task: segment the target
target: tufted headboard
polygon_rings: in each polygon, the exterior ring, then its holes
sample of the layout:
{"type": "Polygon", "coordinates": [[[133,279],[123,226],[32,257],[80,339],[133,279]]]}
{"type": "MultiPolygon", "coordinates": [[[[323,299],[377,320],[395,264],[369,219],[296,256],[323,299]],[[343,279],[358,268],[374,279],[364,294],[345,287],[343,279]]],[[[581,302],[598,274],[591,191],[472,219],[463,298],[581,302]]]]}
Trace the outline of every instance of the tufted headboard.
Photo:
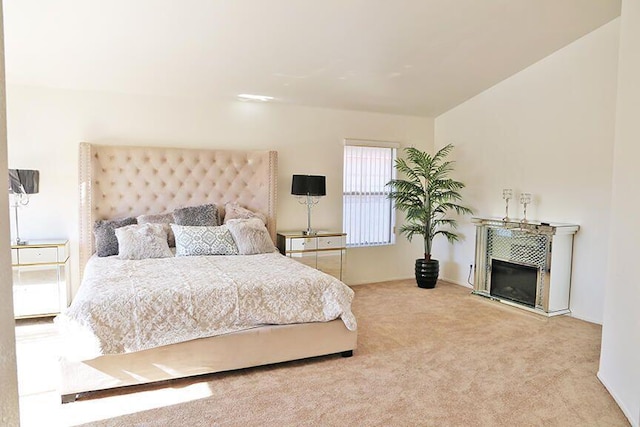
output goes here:
{"type": "Polygon", "coordinates": [[[234,201],[247,208],[265,214],[268,220],[267,227],[275,243],[276,224],[277,151],[248,151],[116,146],[97,145],[81,142],[79,161],[80,195],[80,278],[89,257],[94,253],[93,225],[96,220],[169,212],[179,207],[213,203],[223,208],[225,203],[234,201]]]}

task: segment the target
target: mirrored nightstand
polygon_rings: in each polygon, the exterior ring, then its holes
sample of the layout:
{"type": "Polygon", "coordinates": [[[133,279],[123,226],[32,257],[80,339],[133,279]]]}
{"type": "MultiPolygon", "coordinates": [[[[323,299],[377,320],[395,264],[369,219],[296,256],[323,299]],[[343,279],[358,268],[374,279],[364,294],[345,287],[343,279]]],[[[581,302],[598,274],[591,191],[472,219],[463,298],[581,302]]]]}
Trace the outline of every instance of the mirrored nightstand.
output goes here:
{"type": "Polygon", "coordinates": [[[282,254],[333,276],[341,280],[343,279],[344,262],[346,258],[346,233],[338,232],[327,232],[323,231],[313,235],[306,235],[299,231],[293,231],[289,232],[283,231],[277,233],[277,245],[279,250],[282,254]]]}
{"type": "Polygon", "coordinates": [[[13,273],[13,289],[14,311],[15,318],[39,317],[58,314],[67,307],[69,294],[69,240],[60,240],[33,240],[24,245],[12,245],[11,249],[13,273]]]}

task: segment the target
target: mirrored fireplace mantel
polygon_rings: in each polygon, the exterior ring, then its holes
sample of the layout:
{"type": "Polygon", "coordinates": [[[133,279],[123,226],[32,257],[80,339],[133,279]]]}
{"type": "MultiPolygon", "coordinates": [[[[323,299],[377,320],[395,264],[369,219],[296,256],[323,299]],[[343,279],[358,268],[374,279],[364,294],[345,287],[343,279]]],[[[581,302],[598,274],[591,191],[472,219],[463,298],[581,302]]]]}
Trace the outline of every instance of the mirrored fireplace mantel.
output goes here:
{"type": "Polygon", "coordinates": [[[571,280],[573,237],[579,229],[579,225],[539,221],[504,220],[499,218],[473,218],[472,222],[476,225],[476,247],[475,260],[474,293],[549,316],[569,313],[569,300],[571,280]]]}

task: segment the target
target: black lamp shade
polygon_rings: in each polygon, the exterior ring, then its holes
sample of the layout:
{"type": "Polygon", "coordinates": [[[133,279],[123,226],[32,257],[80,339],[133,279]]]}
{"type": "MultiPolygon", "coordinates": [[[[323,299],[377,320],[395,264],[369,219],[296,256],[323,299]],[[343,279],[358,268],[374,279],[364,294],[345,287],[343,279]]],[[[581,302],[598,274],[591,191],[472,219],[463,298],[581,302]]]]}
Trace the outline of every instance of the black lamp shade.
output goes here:
{"type": "Polygon", "coordinates": [[[9,169],[9,193],[24,194],[34,194],[39,192],[39,170],[9,169]]]}
{"type": "Polygon", "coordinates": [[[293,175],[291,194],[294,195],[322,196],[326,195],[326,176],[308,175],[293,175]]]}

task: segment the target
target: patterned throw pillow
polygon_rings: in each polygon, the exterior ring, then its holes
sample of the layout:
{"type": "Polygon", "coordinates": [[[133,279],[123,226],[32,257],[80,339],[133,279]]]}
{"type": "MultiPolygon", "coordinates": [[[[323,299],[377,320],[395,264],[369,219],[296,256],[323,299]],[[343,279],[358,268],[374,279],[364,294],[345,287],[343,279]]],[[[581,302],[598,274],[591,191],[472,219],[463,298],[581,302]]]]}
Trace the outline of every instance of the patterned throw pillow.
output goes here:
{"type": "Polygon", "coordinates": [[[184,226],[175,224],[171,224],[176,240],[176,256],[209,255],[238,255],[238,249],[226,225],[218,226],[184,226]]]}
{"type": "Polygon", "coordinates": [[[154,223],[155,224],[164,224],[167,226],[165,228],[167,232],[168,241],[169,247],[175,247],[175,238],[173,232],[170,227],[170,224],[175,222],[173,213],[163,213],[165,214],[145,215],[141,215],[137,217],[137,223],[140,224],[154,223]]]}
{"type": "Polygon", "coordinates": [[[193,206],[175,209],[173,213],[175,224],[187,226],[216,226],[220,225],[217,207],[213,204],[204,204],[206,205],[193,206]]]}
{"type": "Polygon", "coordinates": [[[164,258],[173,256],[168,244],[167,239],[166,225],[149,223],[140,225],[131,225],[118,228],[114,231],[118,241],[119,252],[118,257],[121,259],[126,259],[137,260],[149,258],[164,258]]]}
{"type": "Polygon", "coordinates": [[[256,217],[260,219],[266,226],[267,222],[267,219],[265,215],[261,213],[252,211],[243,207],[236,203],[227,203],[225,206],[225,210],[224,223],[226,224],[229,220],[238,219],[247,219],[256,217]]]}
{"type": "Polygon", "coordinates": [[[96,252],[99,257],[104,257],[118,254],[118,242],[114,230],[119,227],[136,224],[136,218],[128,217],[127,218],[110,220],[99,220],[95,222],[93,231],[94,232],[96,252]]]}
{"type": "Polygon", "coordinates": [[[238,249],[239,255],[248,255],[274,252],[276,249],[267,229],[262,221],[258,218],[251,218],[249,219],[237,219],[231,220],[226,224],[233,237],[238,249]]]}

